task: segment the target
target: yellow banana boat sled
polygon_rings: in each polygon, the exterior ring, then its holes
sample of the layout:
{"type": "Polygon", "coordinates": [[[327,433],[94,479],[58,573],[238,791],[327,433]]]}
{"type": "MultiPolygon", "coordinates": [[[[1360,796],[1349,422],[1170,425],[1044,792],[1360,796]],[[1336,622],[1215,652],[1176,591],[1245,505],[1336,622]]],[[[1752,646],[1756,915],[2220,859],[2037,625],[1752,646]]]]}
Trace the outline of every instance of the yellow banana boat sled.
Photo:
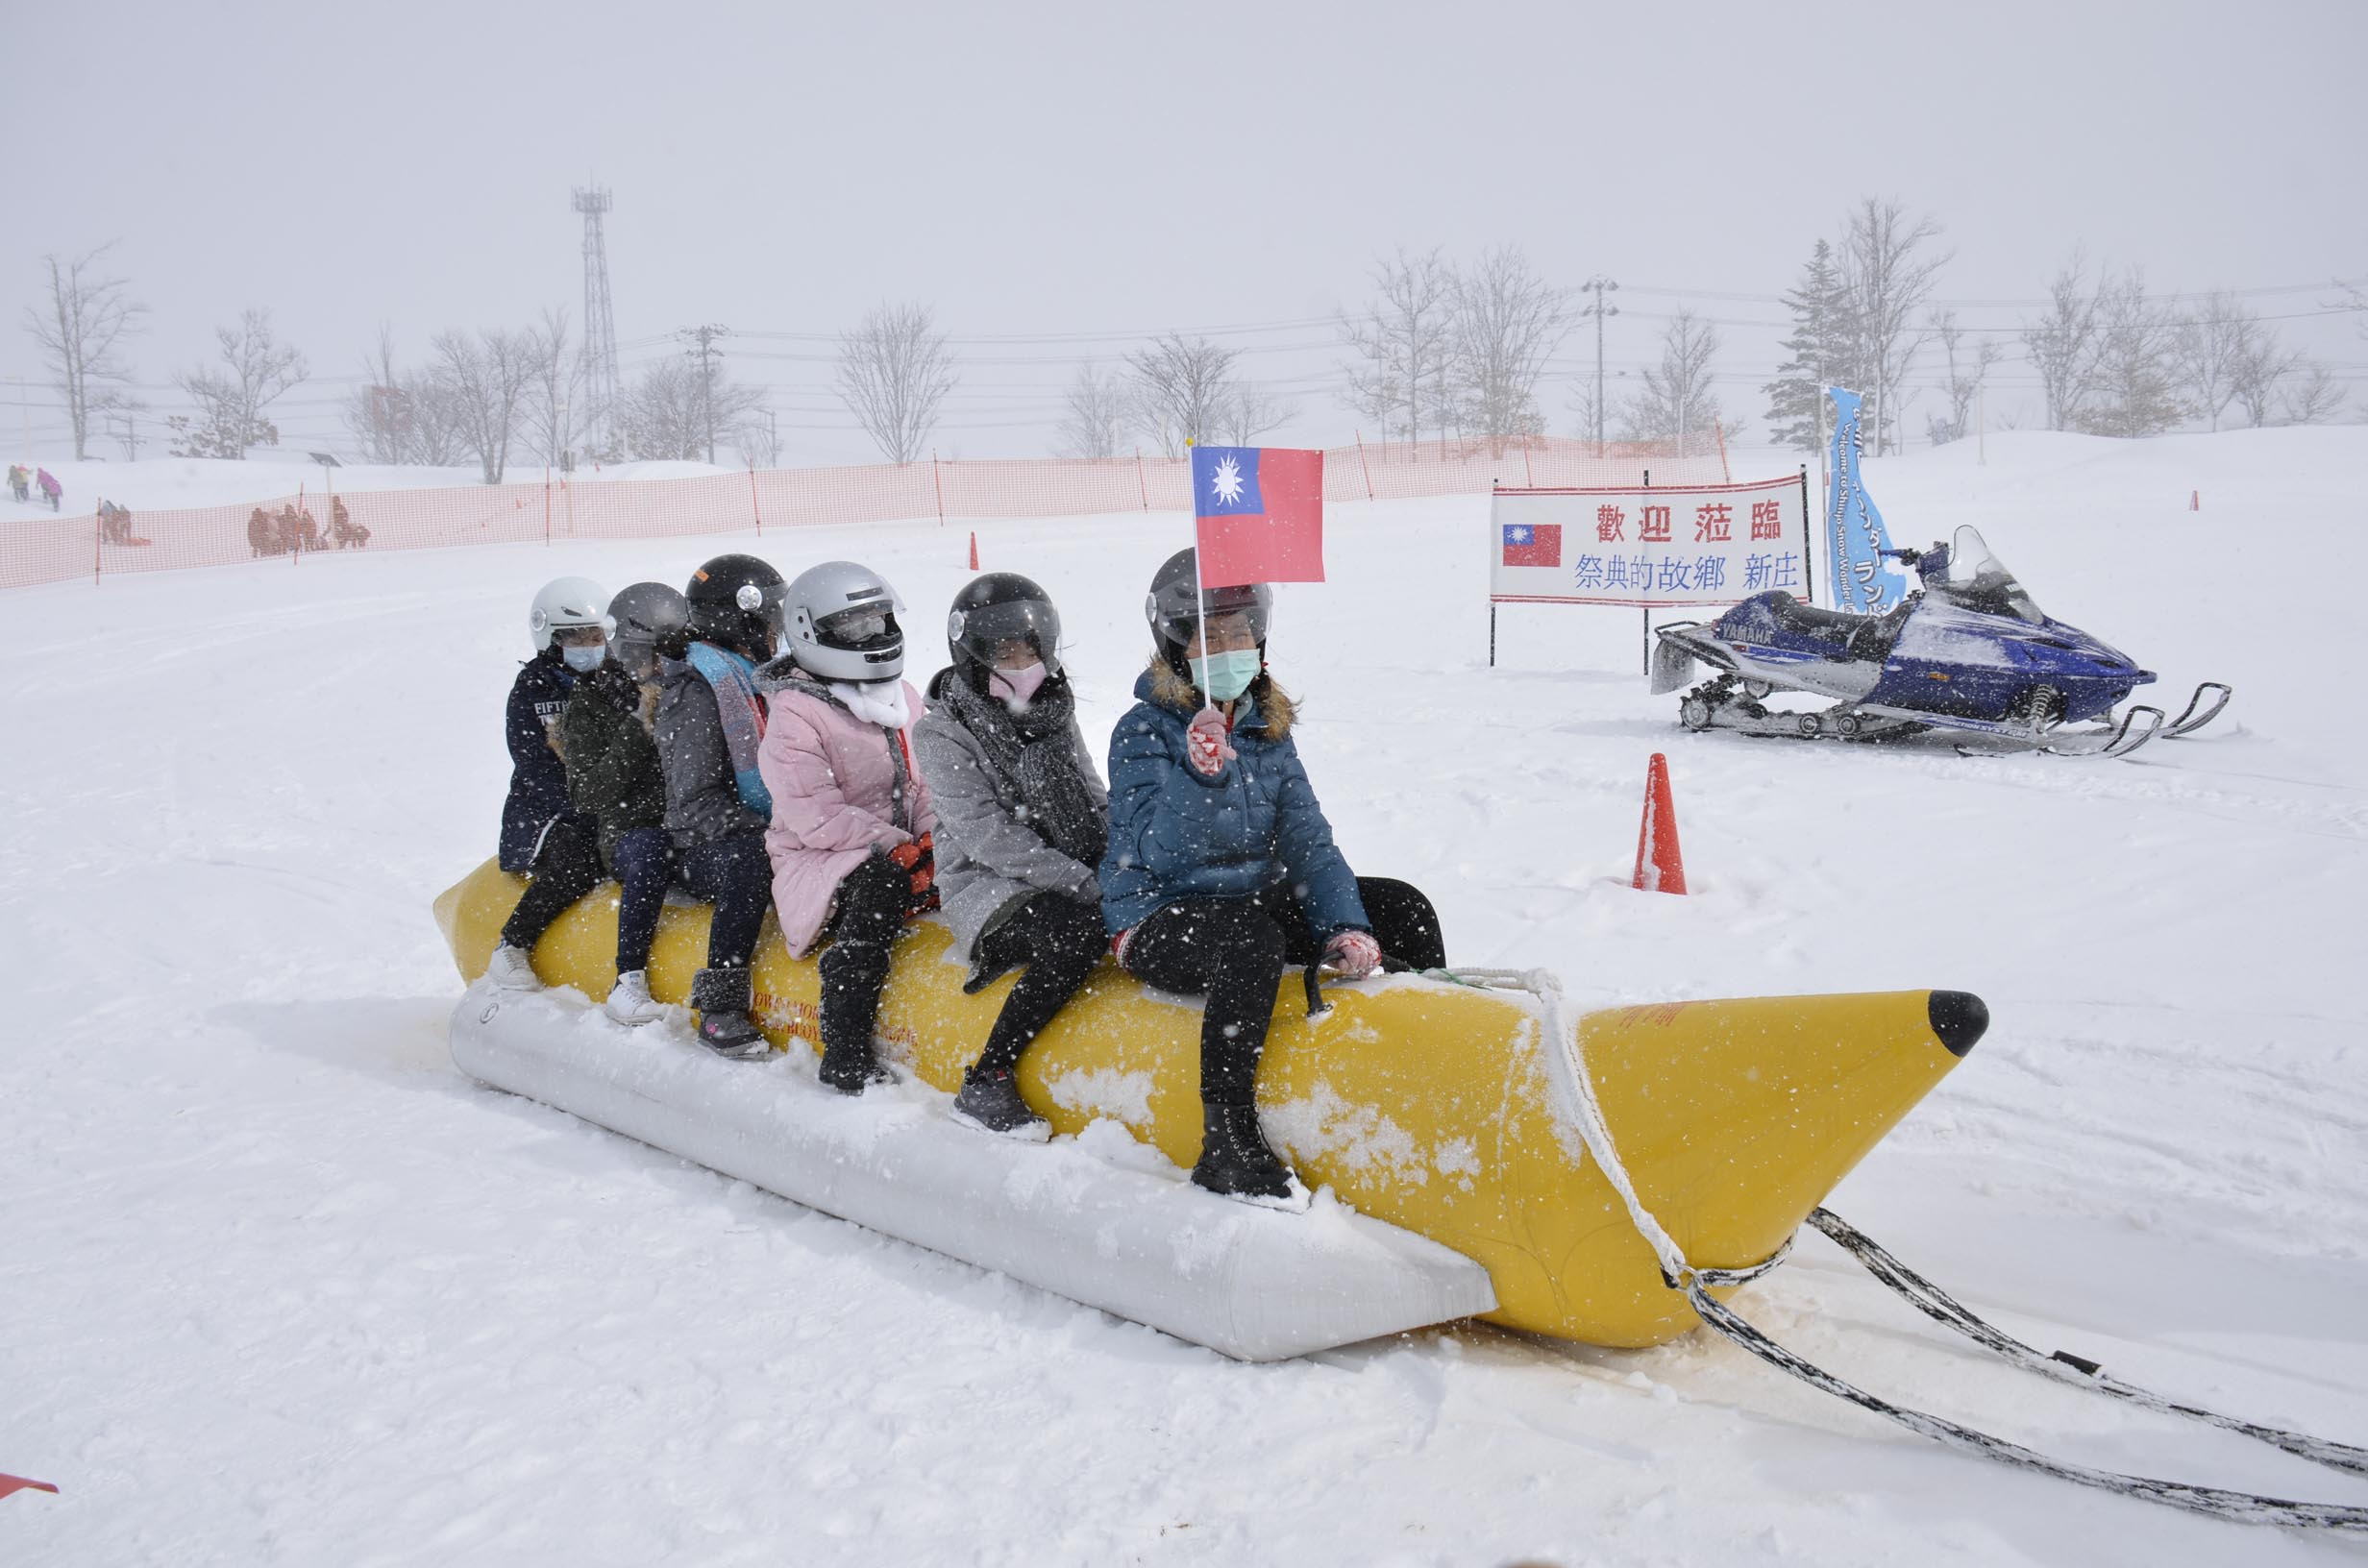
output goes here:
{"type": "MultiPolygon", "coordinates": [[[[1328,1185],[1343,1203],[1477,1262],[1494,1287],[1490,1322],[1595,1345],[1642,1348],[1673,1339],[1701,1322],[1685,1290],[1674,1286],[1555,1089],[1543,1009],[1530,996],[1406,975],[1327,989],[1328,1010],[1311,1018],[1296,976],[1283,985],[1257,1085],[1264,1120],[1309,1186],[1328,1185]]],[[[1961,992],[1914,992],[1676,1002],[1591,1012],[1577,1020],[1575,1057],[1638,1198],[1690,1262],[1704,1269],[1746,1269],[1774,1257],[1829,1192],[1971,1047],[1987,1023],[1981,1002],[1961,992]]],[[[1109,1117],[1183,1167],[1199,1155],[1198,1006],[1152,992],[1106,963],[1028,1050],[1018,1075],[1026,1101],[1065,1136],[1109,1117]]],[[[943,925],[920,921],[899,942],[877,1025],[886,1052],[934,1088],[951,1092],[994,1022],[1014,977],[967,995],[943,925]]],[[[584,897],[545,934],[533,957],[541,979],[601,998],[614,982],[615,889],[584,897]]],[[[477,981],[526,882],[488,861],[436,899],[433,910],[463,979],[477,981]]],[[[818,967],[789,958],[769,917],[754,963],[755,1019],[777,1045],[818,1041],[818,967]]],[[[647,972],[654,996],[680,1003],[704,957],[709,912],[703,905],[667,908],[647,972]]]]}

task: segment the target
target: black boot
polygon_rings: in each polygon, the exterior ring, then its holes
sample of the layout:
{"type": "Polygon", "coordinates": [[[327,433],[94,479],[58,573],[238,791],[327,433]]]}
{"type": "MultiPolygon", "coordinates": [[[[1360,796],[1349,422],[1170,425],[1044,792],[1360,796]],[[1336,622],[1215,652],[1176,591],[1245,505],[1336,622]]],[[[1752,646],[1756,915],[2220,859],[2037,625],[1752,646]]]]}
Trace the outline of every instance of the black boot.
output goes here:
{"type": "Polygon", "coordinates": [[[823,1083],[849,1095],[860,1095],[871,1084],[891,1082],[893,1074],[877,1060],[874,1039],[880,995],[889,966],[888,945],[843,937],[826,947],[819,962],[821,981],[820,1030],[825,1047],[819,1073],[823,1083]]]}
{"type": "Polygon", "coordinates": [[[742,1060],[761,1058],[770,1053],[770,1044],[749,1017],[752,1001],[752,976],[747,968],[705,968],[695,973],[689,1003],[700,1015],[696,1032],[700,1042],[720,1056],[742,1060]]]}
{"type": "Polygon", "coordinates": [[[1194,1184],[1213,1192],[1259,1205],[1296,1211],[1305,1209],[1310,1199],[1306,1188],[1265,1142],[1254,1104],[1229,1105],[1204,1102],[1204,1144],[1191,1177],[1194,1184]]]}
{"type": "Polygon", "coordinates": [[[1028,1141],[1043,1141],[1050,1136],[1049,1124],[1026,1105],[1010,1071],[974,1066],[966,1071],[964,1084],[952,1106],[953,1117],[987,1132],[1028,1141]]]}

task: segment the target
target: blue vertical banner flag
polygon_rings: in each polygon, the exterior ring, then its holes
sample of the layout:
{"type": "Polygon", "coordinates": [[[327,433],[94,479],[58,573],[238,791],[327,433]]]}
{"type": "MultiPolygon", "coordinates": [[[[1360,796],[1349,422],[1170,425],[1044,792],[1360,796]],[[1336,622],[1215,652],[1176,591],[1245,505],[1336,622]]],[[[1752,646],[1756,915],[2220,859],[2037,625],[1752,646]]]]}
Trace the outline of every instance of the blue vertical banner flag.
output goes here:
{"type": "Polygon", "coordinates": [[[1830,465],[1832,487],[1828,502],[1827,527],[1835,608],[1855,613],[1880,613],[1899,605],[1910,589],[1906,578],[1894,567],[1887,552],[1892,548],[1878,509],[1866,492],[1860,473],[1862,395],[1837,387],[1827,389],[1837,413],[1830,465]]]}

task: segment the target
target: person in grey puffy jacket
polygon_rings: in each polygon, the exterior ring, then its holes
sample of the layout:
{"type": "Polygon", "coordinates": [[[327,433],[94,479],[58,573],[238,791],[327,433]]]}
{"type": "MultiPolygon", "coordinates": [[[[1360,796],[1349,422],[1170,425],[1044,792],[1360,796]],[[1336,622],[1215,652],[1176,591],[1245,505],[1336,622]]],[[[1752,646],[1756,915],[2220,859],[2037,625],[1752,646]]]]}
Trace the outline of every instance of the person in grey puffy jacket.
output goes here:
{"type": "Polygon", "coordinates": [[[955,1118],[1000,1135],[1041,1140],[1050,1129],[1022,1097],[1013,1073],[1026,1047],[1079,990],[1106,950],[1097,867],[1107,846],[1107,796],[1074,718],[1073,695],[1059,657],[1059,618],[1041,586],[1017,574],[992,574],[974,580],[956,596],[947,623],[950,663],[928,685],[929,712],[914,728],[915,750],[937,810],[936,865],[944,916],[972,972],[965,989],[975,992],[1014,968],[1024,968],[954,1103],[955,1118]]]}

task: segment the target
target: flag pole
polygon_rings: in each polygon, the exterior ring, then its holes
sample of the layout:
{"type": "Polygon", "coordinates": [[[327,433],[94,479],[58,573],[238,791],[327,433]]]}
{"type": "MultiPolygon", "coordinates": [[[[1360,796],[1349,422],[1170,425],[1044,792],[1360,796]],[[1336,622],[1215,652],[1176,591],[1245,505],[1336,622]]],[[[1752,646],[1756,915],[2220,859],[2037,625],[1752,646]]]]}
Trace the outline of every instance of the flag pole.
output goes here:
{"type": "Polygon", "coordinates": [[[1188,483],[1193,491],[1195,524],[1193,555],[1195,567],[1196,609],[1195,622],[1202,647],[1197,674],[1204,700],[1204,711],[1214,710],[1216,705],[1208,688],[1207,607],[1197,526],[1199,501],[1193,453],[1196,446],[1195,438],[1187,436],[1188,483]]]}

